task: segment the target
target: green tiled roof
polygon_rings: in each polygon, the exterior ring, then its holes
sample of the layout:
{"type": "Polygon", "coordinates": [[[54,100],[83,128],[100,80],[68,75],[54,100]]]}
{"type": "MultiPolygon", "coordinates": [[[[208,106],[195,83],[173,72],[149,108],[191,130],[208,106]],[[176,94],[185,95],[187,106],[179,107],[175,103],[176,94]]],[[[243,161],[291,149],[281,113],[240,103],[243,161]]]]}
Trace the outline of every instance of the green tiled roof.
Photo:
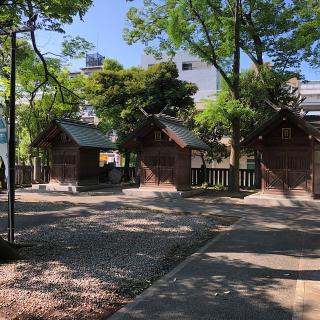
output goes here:
{"type": "Polygon", "coordinates": [[[113,143],[94,126],[78,122],[71,121],[67,120],[55,120],[56,123],[81,147],[89,147],[98,148],[102,150],[114,150],[118,147],[113,143]]]}
{"type": "Polygon", "coordinates": [[[172,131],[178,139],[184,143],[186,147],[196,150],[209,150],[209,146],[205,143],[191,131],[185,127],[183,125],[180,121],[175,118],[170,117],[165,115],[154,115],[155,119],[160,122],[163,126],[172,131]]]}

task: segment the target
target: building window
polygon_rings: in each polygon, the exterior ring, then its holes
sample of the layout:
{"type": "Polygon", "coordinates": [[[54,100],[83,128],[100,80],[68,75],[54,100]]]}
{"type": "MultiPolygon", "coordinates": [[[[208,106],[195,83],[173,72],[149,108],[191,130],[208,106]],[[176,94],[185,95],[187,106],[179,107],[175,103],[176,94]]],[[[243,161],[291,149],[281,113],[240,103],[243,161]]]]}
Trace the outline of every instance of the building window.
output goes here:
{"type": "Polygon", "coordinates": [[[5,127],[4,120],[0,118],[0,129],[4,129],[5,127]]]}
{"type": "Polygon", "coordinates": [[[184,62],[183,64],[182,62],[182,69],[183,71],[188,70],[192,70],[192,63],[188,63],[184,62]]]}
{"type": "Polygon", "coordinates": [[[253,159],[247,159],[247,169],[250,170],[255,170],[255,160],[253,159]]]}
{"type": "Polygon", "coordinates": [[[287,140],[291,139],[291,128],[282,128],[282,138],[283,140],[287,140]]]}
{"type": "Polygon", "coordinates": [[[7,133],[5,132],[1,132],[0,135],[0,144],[6,144],[7,142],[7,133]]]}
{"type": "Polygon", "coordinates": [[[154,134],[154,140],[157,141],[161,141],[162,139],[162,132],[160,131],[155,131],[154,134]]]}

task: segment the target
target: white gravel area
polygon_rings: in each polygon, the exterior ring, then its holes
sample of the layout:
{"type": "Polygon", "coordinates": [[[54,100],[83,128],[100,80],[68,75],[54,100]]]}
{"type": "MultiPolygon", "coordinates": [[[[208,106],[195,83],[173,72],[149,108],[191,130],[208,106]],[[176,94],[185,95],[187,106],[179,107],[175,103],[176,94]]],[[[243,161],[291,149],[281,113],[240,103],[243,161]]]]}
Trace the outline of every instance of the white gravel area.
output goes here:
{"type": "MultiPolygon", "coordinates": [[[[97,208],[79,208],[61,204],[26,205],[18,210],[27,222],[30,218],[30,225],[25,221],[25,227],[19,229],[16,238],[18,243],[30,243],[34,246],[19,249],[20,254],[27,259],[11,263],[0,264],[0,319],[98,319],[111,313],[150,285],[154,280],[168,271],[183,257],[189,254],[211,237],[220,224],[225,224],[222,220],[199,216],[167,214],[141,209],[132,209],[128,208],[109,210],[104,210],[97,208]],[[65,210],[71,214],[63,219],[50,219],[50,212],[64,212],[65,210]],[[32,223],[35,214],[41,216],[42,211],[46,212],[43,222],[32,223]]],[[[4,232],[5,213],[0,214],[0,231],[4,232]]]]}

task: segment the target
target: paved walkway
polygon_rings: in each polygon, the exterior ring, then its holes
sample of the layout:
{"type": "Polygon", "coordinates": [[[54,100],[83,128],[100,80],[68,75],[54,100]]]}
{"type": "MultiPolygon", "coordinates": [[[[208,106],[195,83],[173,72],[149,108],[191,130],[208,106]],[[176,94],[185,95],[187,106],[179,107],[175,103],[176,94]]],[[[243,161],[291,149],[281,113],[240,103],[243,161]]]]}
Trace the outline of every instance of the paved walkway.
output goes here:
{"type": "MultiPolygon", "coordinates": [[[[167,275],[152,286],[130,304],[120,310],[107,320],[148,319],[179,320],[198,319],[237,319],[250,320],[257,319],[280,320],[289,319],[320,320],[320,213],[315,210],[304,208],[262,208],[241,206],[243,218],[230,230],[213,240],[167,275]]],[[[225,206],[225,213],[234,213],[234,206],[225,206]]]]}
{"type": "Polygon", "coordinates": [[[243,320],[269,319],[320,320],[320,211],[309,208],[260,207],[245,205],[238,199],[202,197],[191,199],[142,199],[123,196],[114,191],[100,193],[77,196],[50,194],[17,194],[18,201],[39,202],[61,201],[73,203],[78,207],[113,208],[121,206],[140,206],[177,212],[177,211],[190,212],[207,215],[229,215],[243,217],[232,229],[214,239],[200,251],[189,258],[166,276],[158,281],[130,304],[120,310],[107,320],[145,319],[152,320],[160,319],[191,320],[214,319],[243,320]]]}

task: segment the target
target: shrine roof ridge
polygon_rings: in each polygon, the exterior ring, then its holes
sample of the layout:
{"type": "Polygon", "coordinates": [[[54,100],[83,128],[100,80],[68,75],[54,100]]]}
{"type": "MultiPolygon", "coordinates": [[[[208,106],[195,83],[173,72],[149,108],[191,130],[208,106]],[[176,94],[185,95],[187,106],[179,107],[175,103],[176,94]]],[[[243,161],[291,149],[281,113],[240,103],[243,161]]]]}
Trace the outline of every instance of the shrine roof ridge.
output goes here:
{"type": "Polygon", "coordinates": [[[76,125],[80,125],[92,128],[97,128],[97,127],[94,123],[90,123],[83,121],[85,120],[79,119],[63,118],[60,119],[56,118],[52,120],[58,122],[65,122],[70,123],[76,125]]]}
{"type": "Polygon", "coordinates": [[[174,141],[182,148],[186,147],[195,150],[209,150],[208,145],[204,142],[190,130],[183,125],[182,121],[176,118],[162,114],[155,114],[153,115],[149,115],[145,121],[135,130],[132,132],[122,144],[121,146],[125,148],[130,142],[135,140],[139,135],[143,134],[145,128],[151,124],[149,123],[155,123],[160,128],[174,141]]]}
{"type": "Polygon", "coordinates": [[[102,150],[114,150],[118,149],[116,145],[107,138],[96,126],[74,120],[66,119],[55,119],[51,121],[50,126],[39,135],[30,145],[32,147],[39,147],[46,148],[50,146],[52,141],[58,136],[61,132],[69,136],[79,147],[84,148],[96,148],[102,150]]]}
{"type": "Polygon", "coordinates": [[[255,130],[244,139],[242,140],[241,145],[248,147],[255,139],[261,135],[263,135],[266,130],[268,130],[277,124],[281,118],[281,117],[286,116],[294,123],[298,126],[304,131],[318,141],[320,141],[320,118],[311,116],[298,114],[292,110],[286,107],[284,107],[277,112],[268,120],[263,124],[255,130]]]}

